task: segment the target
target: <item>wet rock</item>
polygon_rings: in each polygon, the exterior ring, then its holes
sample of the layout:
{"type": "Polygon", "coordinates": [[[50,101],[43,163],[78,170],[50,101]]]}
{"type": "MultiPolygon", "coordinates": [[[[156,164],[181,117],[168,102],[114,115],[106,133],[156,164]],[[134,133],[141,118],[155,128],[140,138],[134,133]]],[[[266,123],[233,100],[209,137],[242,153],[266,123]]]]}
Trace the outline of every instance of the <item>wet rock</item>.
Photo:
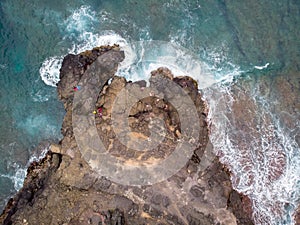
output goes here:
{"type": "Polygon", "coordinates": [[[250,219],[252,215],[252,207],[250,199],[246,196],[241,195],[235,191],[233,190],[230,195],[228,201],[228,207],[232,209],[237,219],[237,223],[240,224],[251,225],[255,224],[251,221],[249,221],[249,217],[250,219]]]}
{"type": "Polygon", "coordinates": [[[299,206],[294,215],[295,220],[295,224],[300,224],[300,206],[299,206]]]}
{"type": "MultiPolygon", "coordinates": [[[[139,96],[147,91],[146,81],[131,82],[121,77],[113,76],[118,64],[124,55],[120,52],[114,57],[101,58],[101,63],[99,57],[106,53],[119,51],[118,46],[104,46],[76,55],[69,55],[64,58],[57,89],[59,97],[65,105],[66,113],[62,127],[62,133],[64,137],[58,145],[52,144],[49,152],[43,160],[32,164],[28,170],[28,174],[22,189],[9,203],[0,218],[1,224],[104,224],[108,225],[139,224],[172,224],[176,225],[187,224],[252,224],[250,207],[246,199],[233,191],[228,171],[219,163],[218,159],[210,160],[209,152],[211,153],[212,147],[208,139],[208,130],[206,118],[207,108],[199,93],[196,81],[187,76],[175,77],[168,68],[161,68],[151,73],[150,86],[156,85],[157,89],[131,105],[126,104],[115,106],[114,103],[117,98],[126,103],[126,95],[119,94],[122,89],[129,88],[133,91],[132,98],[139,96]],[[95,75],[92,68],[96,65],[105,65],[106,70],[100,75],[103,86],[95,104],[95,123],[99,137],[102,141],[108,153],[130,166],[142,163],[151,164],[156,163],[172,154],[184,132],[182,132],[178,111],[170,102],[178,94],[174,89],[174,84],[184,90],[192,101],[199,117],[199,140],[193,154],[182,169],[166,180],[153,185],[129,186],[114,183],[91,169],[90,165],[83,159],[82,154],[78,147],[74,134],[72,120],[74,91],[80,80],[95,75]],[[129,140],[126,146],[117,138],[116,131],[112,126],[112,108],[122,115],[129,108],[127,117],[132,139],[144,140],[155,134],[157,138],[164,137],[159,144],[148,151],[137,151],[127,146],[138,146],[139,142],[129,140]],[[164,124],[164,134],[162,131],[162,124],[155,122],[155,118],[159,118],[164,124]],[[113,77],[110,84],[107,79],[113,77]]],[[[89,88],[93,88],[96,77],[92,77],[89,88]]],[[[180,97],[177,101],[179,106],[186,104],[180,97]]],[[[119,120],[119,124],[124,126],[124,120],[119,120]]],[[[186,119],[191,120],[187,112],[186,119]]]]}
{"type": "Polygon", "coordinates": [[[67,55],[64,59],[60,71],[60,81],[57,86],[59,97],[64,103],[70,102],[72,100],[74,93],[74,89],[78,84],[79,81],[89,65],[91,65],[97,58],[110,50],[120,50],[118,45],[113,46],[103,46],[95,48],[89,52],[89,50],[77,55],[71,54],[67,55]]]}

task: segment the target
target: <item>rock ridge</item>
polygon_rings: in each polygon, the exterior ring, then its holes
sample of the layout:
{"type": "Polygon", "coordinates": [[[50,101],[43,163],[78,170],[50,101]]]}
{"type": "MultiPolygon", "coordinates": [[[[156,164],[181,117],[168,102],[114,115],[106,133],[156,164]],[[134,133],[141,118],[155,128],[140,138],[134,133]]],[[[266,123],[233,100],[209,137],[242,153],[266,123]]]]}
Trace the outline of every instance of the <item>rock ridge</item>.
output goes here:
{"type": "Polygon", "coordinates": [[[75,139],[72,120],[74,95],[78,91],[83,91],[80,86],[82,77],[89,73],[94,76],[95,66],[108,68],[105,72],[107,76],[101,77],[103,86],[96,97],[94,117],[97,133],[111,155],[130,165],[136,163],[152,163],[171,154],[183,132],[180,125],[179,116],[175,107],[167,101],[154,95],[149,96],[140,100],[130,108],[128,123],[134,136],[143,139],[148,138],[150,134],[149,127],[154,116],[165,120],[166,134],[164,141],[152,151],[138,152],[121,144],[112,128],[112,119],[113,103],[122,88],[130,87],[137,91],[142,92],[147,88],[146,81],[131,82],[122,77],[114,76],[119,62],[124,59],[124,54],[117,45],[112,46],[101,46],[77,55],[67,55],[64,59],[60,73],[60,81],[57,86],[59,99],[63,102],[66,112],[61,131],[64,137],[59,144],[52,144],[48,153],[40,162],[33,163],[28,169],[28,173],[24,183],[24,187],[9,202],[0,218],[1,224],[109,224],[113,225],[134,224],[172,224],[176,225],[185,224],[253,224],[251,217],[251,205],[249,199],[233,190],[231,185],[229,172],[219,161],[216,157],[212,159],[209,166],[202,167],[207,154],[213,150],[208,137],[208,128],[206,120],[207,108],[199,93],[196,81],[186,76],[175,77],[168,68],[160,68],[152,72],[150,82],[156,82],[159,77],[170,80],[183,89],[193,101],[199,116],[199,140],[195,149],[185,166],[167,180],[151,185],[136,186],[122,185],[112,181],[94,171],[83,157],[75,139]]]}

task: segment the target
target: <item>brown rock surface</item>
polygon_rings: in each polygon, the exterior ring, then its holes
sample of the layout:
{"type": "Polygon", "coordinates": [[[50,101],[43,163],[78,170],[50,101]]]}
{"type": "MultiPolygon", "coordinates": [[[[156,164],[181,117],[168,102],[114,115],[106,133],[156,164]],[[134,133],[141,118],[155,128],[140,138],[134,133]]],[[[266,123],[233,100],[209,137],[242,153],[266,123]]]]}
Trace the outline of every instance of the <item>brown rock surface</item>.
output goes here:
{"type": "MultiPolygon", "coordinates": [[[[186,91],[196,107],[199,118],[200,131],[199,140],[192,156],[183,168],[167,180],[152,185],[136,186],[121,185],[111,181],[92,170],[88,163],[84,160],[76,142],[73,131],[72,116],[74,92],[73,87],[77,85],[82,77],[98,57],[106,52],[112,52],[112,58],[107,58],[105,62],[112,65],[106,73],[113,76],[119,62],[123,56],[116,45],[111,47],[107,46],[94,49],[78,55],[69,55],[65,57],[61,70],[61,80],[58,85],[58,93],[65,106],[66,113],[62,127],[62,132],[64,136],[59,145],[52,145],[51,150],[41,162],[32,164],[28,169],[28,174],[23,187],[20,191],[8,204],[0,219],[1,224],[112,224],[117,225],[130,224],[194,224],[253,224],[251,218],[251,206],[246,198],[235,192],[232,188],[228,170],[215,158],[211,160],[211,145],[208,138],[208,130],[206,121],[207,109],[198,91],[196,82],[188,77],[174,77],[168,69],[162,68],[152,73],[152,82],[156,82],[156,78],[160,76],[173,81],[186,91]]],[[[120,90],[126,86],[132,86],[138,91],[143,91],[146,85],[145,81],[131,83],[120,77],[114,77],[109,85],[106,78],[102,80],[103,86],[95,106],[96,110],[100,109],[95,116],[97,131],[110,154],[128,164],[135,163],[152,163],[168,156],[173,150],[182,133],[177,111],[169,102],[154,95],[142,99],[130,108],[129,125],[134,136],[146,140],[149,136],[149,125],[153,116],[165,120],[166,136],[163,142],[151,151],[138,152],[123,145],[119,142],[111,128],[112,123],[111,116],[113,103],[120,90]]],[[[168,93],[172,95],[171,89],[168,93]]]]}
{"type": "Polygon", "coordinates": [[[299,206],[295,214],[295,220],[296,224],[300,224],[300,206],[299,206]]]}

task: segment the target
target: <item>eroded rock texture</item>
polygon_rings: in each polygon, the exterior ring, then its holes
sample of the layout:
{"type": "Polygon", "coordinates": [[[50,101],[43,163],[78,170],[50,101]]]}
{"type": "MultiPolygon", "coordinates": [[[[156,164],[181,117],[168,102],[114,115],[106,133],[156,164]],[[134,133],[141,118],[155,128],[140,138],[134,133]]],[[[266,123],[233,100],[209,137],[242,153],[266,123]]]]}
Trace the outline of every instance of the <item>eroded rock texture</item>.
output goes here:
{"type": "Polygon", "coordinates": [[[161,118],[165,123],[165,137],[162,143],[151,151],[136,151],[123,145],[117,138],[112,128],[112,121],[111,117],[113,102],[122,88],[130,86],[135,90],[141,92],[146,88],[146,81],[130,82],[121,77],[113,77],[117,64],[124,56],[117,46],[105,46],[77,55],[69,55],[65,57],[61,70],[61,79],[58,85],[58,93],[65,106],[66,113],[62,127],[62,132],[64,136],[59,145],[52,145],[47,155],[41,162],[32,164],[28,170],[28,174],[24,186],[16,196],[10,201],[0,219],[3,224],[100,224],[104,225],[143,224],[171,224],[175,225],[186,224],[194,225],[203,224],[253,224],[251,218],[251,204],[247,198],[236,193],[232,188],[228,171],[215,157],[211,159],[209,155],[212,147],[208,138],[208,129],[206,121],[207,109],[197,88],[197,83],[189,77],[173,77],[172,72],[165,68],[161,68],[153,72],[149,83],[155,82],[159,76],[170,80],[178,85],[186,91],[195,105],[199,119],[200,132],[197,147],[184,167],[174,175],[165,181],[153,185],[135,186],[121,185],[111,181],[92,170],[88,163],[84,160],[75,140],[72,123],[72,110],[74,94],[74,88],[91,65],[98,57],[109,51],[114,55],[119,57],[106,58],[105,63],[111,64],[111,74],[112,80],[109,85],[107,76],[103,81],[103,87],[97,98],[95,106],[95,119],[97,132],[110,154],[127,164],[144,163],[151,163],[164,158],[171,154],[182,134],[178,113],[175,107],[163,98],[159,98],[154,94],[140,100],[130,108],[128,123],[134,136],[146,140],[150,135],[149,127],[153,118],[161,118]]]}

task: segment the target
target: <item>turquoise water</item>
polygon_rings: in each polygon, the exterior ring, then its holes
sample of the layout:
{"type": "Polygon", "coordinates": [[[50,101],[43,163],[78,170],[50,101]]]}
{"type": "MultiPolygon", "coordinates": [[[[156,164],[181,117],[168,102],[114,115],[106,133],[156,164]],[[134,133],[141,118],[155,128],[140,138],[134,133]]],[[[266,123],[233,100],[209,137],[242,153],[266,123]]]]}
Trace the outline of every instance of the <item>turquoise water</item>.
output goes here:
{"type": "MultiPolygon", "coordinates": [[[[259,190],[264,183],[247,183],[246,177],[235,183],[236,189],[252,197],[256,211],[255,217],[258,224],[289,224],[293,224],[291,214],[299,201],[300,177],[299,140],[296,135],[299,131],[299,107],[294,110],[286,110],[293,124],[293,128],[288,126],[282,112],[282,107],[273,106],[274,101],[278,105],[285,101],[277,96],[275,86],[269,81],[282,74],[289,74],[291,82],[299,82],[299,78],[292,75],[299,71],[300,65],[300,2],[296,0],[284,1],[224,1],[220,0],[198,1],[134,1],[130,0],[124,1],[56,1],[34,0],[30,1],[2,0],[0,4],[0,44],[1,48],[0,73],[1,128],[0,139],[0,194],[1,205],[21,186],[24,172],[35,146],[45,140],[60,140],[60,129],[64,111],[61,103],[57,101],[55,84],[58,80],[59,67],[63,56],[70,52],[74,53],[103,44],[118,43],[125,50],[128,66],[133,59],[134,50],[130,44],[136,41],[155,40],[171,42],[187,49],[195,54],[216,82],[224,81],[202,90],[210,104],[211,109],[210,114],[212,126],[220,128],[211,136],[217,153],[224,153],[223,161],[230,159],[230,154],[239,151],[240,146],[231,146],[246,135],[241,133],[227,137],[229,141],[219,148],[217,143],[222,141],[228,132],[234,133],[236,126],[234,122],[224,123],[225,117],[233,121],[239,120],[230,110],[236,92],[232,91],[233,80],[255,103],[256,111],[250,112],[256,115],[258,121],[262,121],[266,117],[271,118],[267,126],[273,126],[275,134],[271,144],[267,149],[253,141],[259,134],[262,138],[268,132],[263,123],[257,124],[258,131],[245,148],[246,153],[253,150],[255,154],[266,153],[264,157],[272,158],[272,152],[279,146],[287,159],[284,174],[264,190],[259,190]],[[269,212],[272,204],[270,198],[275,201],[281,213],[269,212]],[[266,90],[272,90],[270,95],[266,95],[266,90]],[[263,83],[265,91],[261,88],[263,83]]],[[[264,174],[255,174],[257,168],[267,167],[268,159],[250,168],[257,180],[265,180],[264,174]]],[[[237,156],[235,165],[229,165],[237,176],[242,177],[243,166],[237,156]]],[[[129,70],[124,70],[122,74],[133,79],[141,78],[143,74],[133,76],[129,70]]],[[[296,83],[293,91],[299,93],[299,87],[296,83]]],[[[161,58],[163,64],[167,64],[168,58],[161,58]]],[[[202,76],[192,75],[201,82],[202,76]]]]}

